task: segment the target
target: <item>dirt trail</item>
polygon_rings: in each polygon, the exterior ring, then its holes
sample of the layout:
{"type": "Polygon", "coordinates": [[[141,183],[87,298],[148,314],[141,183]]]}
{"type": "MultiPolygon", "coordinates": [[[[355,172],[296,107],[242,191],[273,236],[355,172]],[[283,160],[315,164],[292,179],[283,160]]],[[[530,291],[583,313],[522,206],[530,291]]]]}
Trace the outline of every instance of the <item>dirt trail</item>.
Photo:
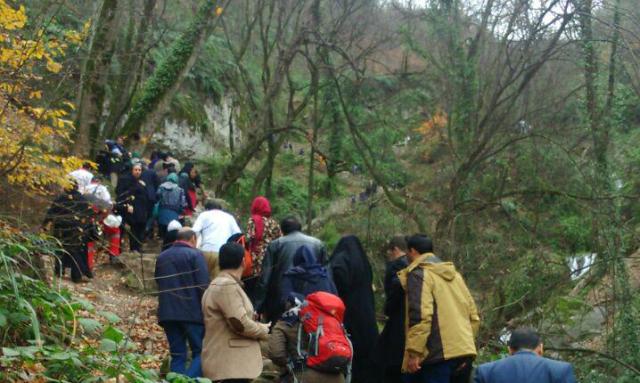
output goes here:
{"type": "MultiPolygon", "coordinates": [[[[72,283],[67,277],[62,280],[62,286],[68,289],[76,296],[92,303],[97,311],[107,311],[115,314],[121,319],[115,325],[127,334],[135,344],[137,352],[151,357],[145,367],[155,369],[159,369],[162,363],[168,356],[168,347],[163,330],[157,323],[156,311],[157,307],[157,298],[134,291],[125,286],[122,268],[110,265],[106,254],[98,254],[94,268],[94,278],[87,283],[77,284],[72,283]]],[[[104,323],[104,318],[95,318],[104,323]]]]}

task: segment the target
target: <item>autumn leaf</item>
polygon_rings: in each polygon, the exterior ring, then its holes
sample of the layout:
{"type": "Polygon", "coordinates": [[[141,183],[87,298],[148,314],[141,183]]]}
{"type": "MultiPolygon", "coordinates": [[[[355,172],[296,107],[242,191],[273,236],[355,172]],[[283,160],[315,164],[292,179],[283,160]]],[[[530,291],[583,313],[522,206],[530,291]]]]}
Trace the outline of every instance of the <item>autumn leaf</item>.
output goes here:
{"type": "Polygon", "coordinates": [[[46,67],[50,72],[55,73],[59,73],[62,68],[62,65],[52,60],[48,60],[47,63],[46,67]]]}

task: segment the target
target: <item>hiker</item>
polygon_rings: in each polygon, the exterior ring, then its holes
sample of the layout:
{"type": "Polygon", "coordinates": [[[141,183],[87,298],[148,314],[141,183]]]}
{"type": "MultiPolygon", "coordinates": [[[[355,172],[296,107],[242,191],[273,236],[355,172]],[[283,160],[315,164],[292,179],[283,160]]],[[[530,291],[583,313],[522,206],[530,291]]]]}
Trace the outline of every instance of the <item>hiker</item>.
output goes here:
{"type": "Polygon", "coordinates": [[[165,332],[171,354],[170,371],[197,378],[202,376],[201,359],[202,344],[205,330],[201,303],[204,292],[209,283],[209,279],[205,262],[200,251],[195,248],[196,242],[196,234],[188,228],[183,228],[178,232],[176,242],[157,257],[154,276],[158,286],[158,322],[165,332]],[[186,368],[187,356],[187,341],[190,347],[191,357],[191,365],[186,368]]]}
{"type": "Polygon", "coordinates": [[[113,203],[111,196],[107,187],[103,183],[103,176],[99,174],[92,177],[91,181],[84,189],[83,196],[90,201],[93,200],[96,205],[103,209],[109,209],[112,207],[113,203]]]}
{"type": "Polygon", "coordinates": [[[148,216],[148,220],[146,226],[146,233],[149,238],[153,237],[154,226],[155,220],[152,218],[153,214],[154,207],[157,201],[157,190],[161,183],[159,178],[153,169],[148,166],[142,161],[143,170],[140,179],[144,182],[147,193],[148,203],[148,210],[147,214],[148,216]]]}
{"type": "Polygon", "coordinates": [[[405,349],[403,362],[404,382],[409,383],[435,383],[468,382],[476,352],[474,340],[480,324],[480,320],[475,304],[463,279],[451,262],[444,262],[433,254],[433,243],[426,235],[416,234],[407,239],[409,266],[397,273],[405,293],[405,349]]]}
{"type": "Polygon", "coordinates": [[[109,176],[113,187],[117,187],[119,175],[123,169],[124,163],[129,160],[129,152],[125,149],[124,144],[125,136],[118,136],[115,141],[113,140],[106,140],[105,143],[108,153],[108,160],[109,166],[107,166],[109,176]]]}
{"type": "Polygon", "coordinates": [[[74,179],[53,202],[47,212],[42,226],[52,234],[61,244],[61,254],[56,261],[55,268],[56,275],[62,276],[66,268],[71,268],[71,278],[74,283],[82,283],[82,276],[92,277],[87,262],[86,244],[94,235],[90,218],[92,210],[87,202],[77,189],[77,185],[74,179]]]}
{"type": "Polygon", "coordinates": [[[152,151],[149,157],[149,162],[148,167],[153,170],[155,171],[154,165],[155,167],[155,165],[160,159],[161,152],[156,150],[155,150],[153,151],[152,151]]]}
{"type": "Polygon", "coordinates": [[[251,216],[247,223],[247,237],[251,252],[253,269],[252,272],[254,278],[245,279],[245,290],[252,300],[255,294],[255,290],[261,271],[262,262],[268,245],[274,240],[282,236],[280,228],[278,224],[271,216],[271,207],[269,202],[264,196],[258,196],[253,201],[251,205],[251,216]]]}
{"type": "Polygon", "coordinates": [[[307,366],[303,357],[298,350],[308,350],[309,346],[309,336],[300,327],[301,325],[299,315],[300,307],[305,297],[297,293],[292,293],[287,296],[285,307],[287,311],[280,318],[273,328],[268,340],[269,359],[277,366],[287,371],[281,375],[280,382],[294,382],[294,377],[298,382],[311,383],[341,383],[345,382],[344,375],[338,372],[324,372],[307,366]]]}
{"type": "Polygon", "coordinates": [[[217,267],[218,252],[221,246],[225,244],[228,238],[237,233],[242,233],[234,217],[223,210],[220,204],[212,200],[205,202],[205,210],[199,214],[193,226],[193,230],[198,234],[199,240],[199,247],[203,252],[205,256],[210,274],[211,279],[215,278],[215,274],[217,267]]]}
{"type": "Polygon", "coordinates": [[[158,156],[158,160],[154,162],[152,167],[156,174],[162,182],[167,175],[168,162],[167,160],[168,156],[166,152],[159,152],[158,156]]]}
{"type": "Polygon", "coordinates": [[[296,252],[293,258],[293,267],[286,271],[283,276],[281,298],[286,299],[292,293],[296,293],[304,297],[314,292],[321,291],[337,294],[336,287],[332,280],[326,267],[319,264],[312,248],[306,245],[302,245],[296,252]]]}
{"type": "Polygon", "coordinates": [[[163,251],[172,246],[175,241],[176,241],[178,232],[182,229],[182,226],[178,220],[172,220],[167,226],[166,232],[163,241],[161,250],[163,251]]]}
{"type": "Polygon", "coordinates": [[[508,383],[512,382],[527,383],[575,383],[576,379],[571,364],[542,357],[544,350],[540,335],[532,328],[518,328],[512,332],[508,344],[508,351],[510,356],[500,360],[480,365],[476,370],[474,383],[508,383]]]}
{"type": "Polygon", "coordinates": [[[69,173],[69,176],[73,178],[76,182],[78,191],[82,194],[85,194],[85,189],[91,182],[94,176],[91,172],[92,167],[90,163],[84,162],[80,168],[69,173]]]}
{"type": "Polygon", "coordinates": [[[117,258],[121,252],[121,231],[122,217],[113,214],[109,214],[103,221],[103,226],[102,227],[104,235],[108,242],[108,246],[107,250],[109,257],[109,263],[113,264],[118,263],[117,258]]]}
{"type": "Polygon", "coordinates": [[[167,167],[168,169],[172,168],[176,170],[181,169],[180,163],[174,156],[172,152],[167,152],[166,154],[166,158],[165,162],[166,162],[168,166],[167,167]]]}
{"type": "Polygon", "coordinates": [[[277,320],[284,311],[281,294],[282,288],[282,280],[284,273],[292,267],[294,255],[302,245],[308,245],[317,257],[318,263],[324,264],[326,260],[326,247],[319,239],[306,235],[301,232],[302,227],[299,221],[292,216],[281,220],[280,227],[283,236],[271,242],[267,248],[261,267],[262,274],[259,279],[255,295],[255,304],[258,311],[269,322],[277,320]]]}
{"type": "Polygon", "coordinates": [[[406,241],[404,236],[394,236],[387,245],[387,260],[384,279],[384,291],[385,295],[384,312],[387,320],[378,340],[376,355],[384,370],[384,383],[402,383],[401,371],[404,349],[404,292],[398,278],[397,273],[408,266],[408,260],[406,256],[406,241]]]}
{"type": "Polygon", "coordinates": [[[144,182],[140,179],[142,172],[142,168],[141,164],[132,165],[131,173],[120,178],[116,190],[118,210],[124,218],[125,223],[129,225],[129,239],[130,251],[134,251],[141,252],[143,243],[145,238],[145,232],[149,209],[148,208],[149,203],[147,191],[144,182]]]}
{"type": "Polygon", "coordinates": [[[375,308],[373,292],[372,269],[365,252],[359,239],[355,236],[349,235],[340,239],[330,259],[330,266],[338,294],[345,304],[346,308],[344,323],[345,327],[352,339],[354,351],[352,383],[378,382],[380,375],[373,360],[373,353],[378,337],[378,332],[375,314],[375,308]]]}
{"type": "Polygon", "coordinates": [[[187,202],[187,206],[184,210],[183,215],[188,216],[192,216],[195,211],[197,204],[197,193],[196,189],[200,187],[201,181],[198,173],[193,163],[187,162],[180,172],[179,175],[179,185],[184,190],[187,202]]]}
{"type": "Polygon", "coordinates": [[[267,339],[270,325],[255,322],[253,306],[242,288],[241,278],[243,271],[244,248],[236,243],[226,243],[219,250],[219,261],[220,273],[211,283],[205,292],[202,301],[204,320],[206,330],[202,355],[204,376],[214,381],[250,382],[261,374],[263,366],[261,351],[259,341],[267,339]]]}
{"type": "Polygon", "coordinates": [[[183,189],[178,186],[178,177],[175,173],[167,176],[166,181],[161,184],[157,191],[157,199],[158,209],[157,218],[160,237],[164,240],[166,236],[168,224],[174,220],[179,220],[181,214],[187,204],[183,189]]]}

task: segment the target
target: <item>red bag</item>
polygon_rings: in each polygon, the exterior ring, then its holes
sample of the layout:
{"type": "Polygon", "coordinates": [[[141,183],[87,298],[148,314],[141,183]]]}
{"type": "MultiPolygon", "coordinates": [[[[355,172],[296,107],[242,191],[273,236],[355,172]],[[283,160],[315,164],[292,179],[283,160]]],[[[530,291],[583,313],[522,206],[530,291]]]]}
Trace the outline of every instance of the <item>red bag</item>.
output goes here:
{"type": "Polygon", "coordinates": [[[93,269],[95,256],[96,254],[95,242],[92,241],[87,243],[87,263],[88,269],[91,271],[93,269]]]}
{"type": "Polygon", "coordinates": [[[107,226],[103,224],[103,231],[109,238],[109,246],[108,251],[111,256],[120,256],[120,228],[115,226],[115,228],[107,226]]]}
{"type": "Polygon", "coordinates": [[[245,235],[241,235],[236,242],[240,244],[244,249],[245,253],[243,258],[244,268],[242,278],[245,278],[253,276],[253,259],[250,250],[246,245],[245,235]]]}
{"type": "Polygon", "coordinates": [[[343,325],[345,306],[341,299],[337,296],[326,292],[315,292],[307,296],[300,309],[299,315],[301,323],[298,336],[298,354],[305,357],[307,366],[315,370],[335,373],[340,372],[349,374],[353,355],[352,345],[348,338],[343,325]],[[302,330],[309,338],[309,345],[306,355],[300,349],[302,330]]]}

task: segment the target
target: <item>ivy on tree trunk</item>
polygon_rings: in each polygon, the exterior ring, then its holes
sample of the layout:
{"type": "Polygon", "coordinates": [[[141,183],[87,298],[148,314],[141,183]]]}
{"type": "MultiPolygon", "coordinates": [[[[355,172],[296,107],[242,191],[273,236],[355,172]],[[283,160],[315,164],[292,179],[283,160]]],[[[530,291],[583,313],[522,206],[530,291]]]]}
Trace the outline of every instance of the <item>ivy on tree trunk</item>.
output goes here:
{"type": "Polygon", "coordinates": [[[215,0],[203,0],[193,20],[187,28],[173,44],[167,57],[158,67],[144,84],[140,93],[136,98],[128,118],[122,129],[122,133],[127,134],[135,132],[141,132],[146,136],[153,134],[158,121],[154,121],[161,114],[176,90],[182,82],[185,76],[195,63],[195,59],[207,36],[212,20],[216,19],[216,11],[219,2],[215,0]]]}

